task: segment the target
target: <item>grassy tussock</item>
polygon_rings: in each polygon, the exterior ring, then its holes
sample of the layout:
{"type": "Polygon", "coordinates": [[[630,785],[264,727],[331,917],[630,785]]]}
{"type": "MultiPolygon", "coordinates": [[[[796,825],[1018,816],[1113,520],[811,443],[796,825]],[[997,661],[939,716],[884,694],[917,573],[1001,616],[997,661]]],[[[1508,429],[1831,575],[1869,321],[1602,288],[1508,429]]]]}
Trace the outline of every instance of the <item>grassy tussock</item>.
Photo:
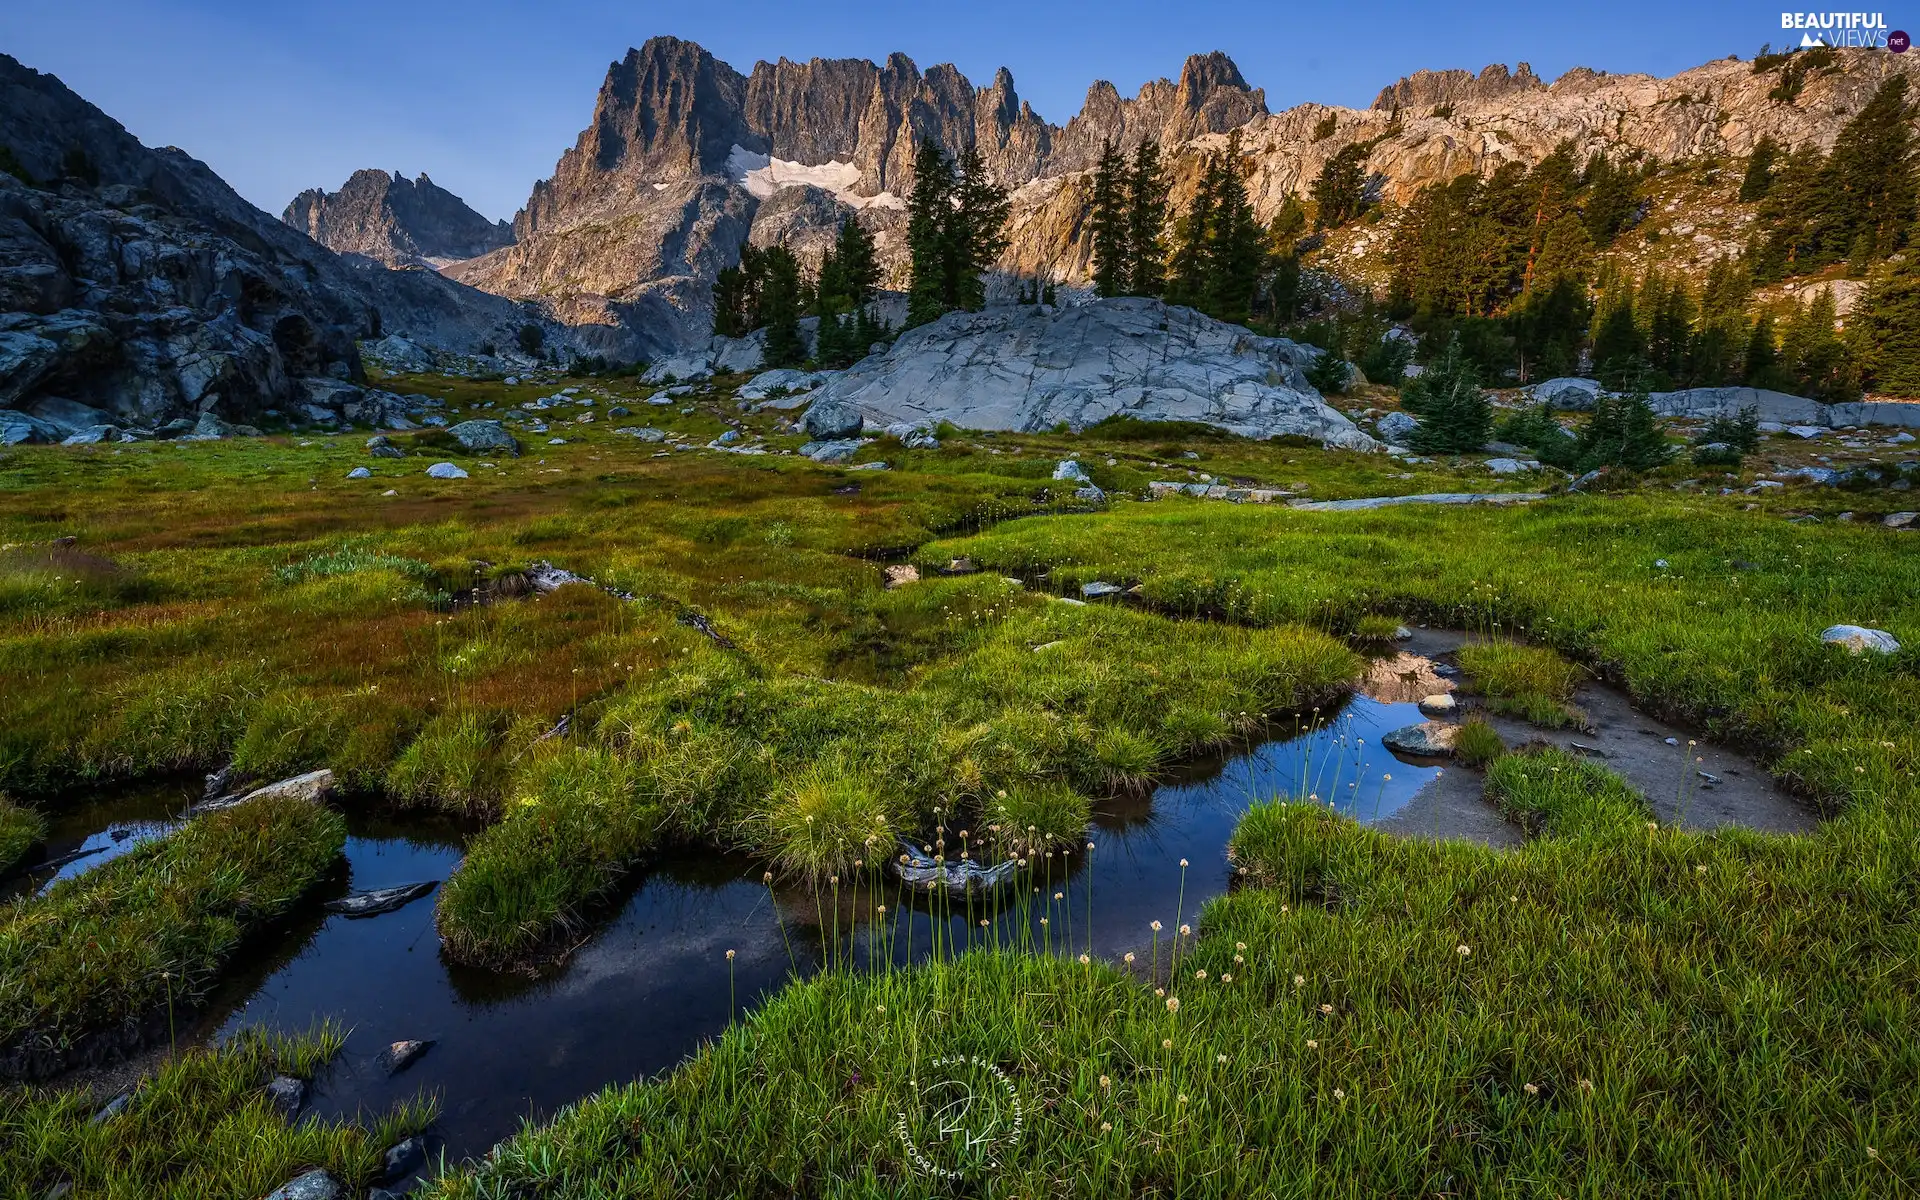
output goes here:
{"type": "Polygon", "coordinates": [[[1505,752],[1505,745],[1498,732],[1486,721],[1476,716],[1462,723],[1455,732],[1452,749],[1455,757],[1470,767],[1484,767],[1505,752]]]}
{"type": "Polygon", "coordinates": [[[306,1169],[321,1167],[356,1188],[375,1179],[385,1146],[425,1128],[434,1116],[432,1103],[411,1104],[363,1125],[305,1118],[291,1125],[272,1107],[264,1087],[275,1074],[311,1079],[337,1053],[345,1035],[324,1026],[306,1037],[286,1038],[247,1029],[219,1048],[195,1048],[169,1060],[141,1083],[130,1105],[115,1118],[95,1123],[99,1103],[80,1090],[35,1094],[22,1089],[0,1090],[0,1194],[24,1197],[50,1195],[64,1183],[74,1196],[135,1200],[199,1200],[260,1197],[306,1169]]]}
{"type": "Polygon", "coordinates": [[[437,920],[448,955],[469,962],[512,962],[532,956],[578,929],[590,905],[617,885],[637,858],[653,843],[658,822],[654,809],[642,794],[639,773],[631,760],[608,751],[563,745],[532,755],[514,779],[505,817],[478,837],[439,894],[437,920]]]}
{"type": "Polygon", "coordinates": [[[146,1021],[169,1006],[183,1013],[199,1001],[247,934],[285,913],[337,860],[345,841],[344,821],[326,808],[293,800],[262,799],[194,819],[177,832],[55,886],[43,899],[23,898],[0,909],[0,1049],[30,1041],[59,1050],[88,1034],[126,1022],[146,1021]]]}
{"type": "Polygon", "coordinates": [[[1584,719],[1570,704],[1583,672],[1550,649],[1503,641],[1487,641],[1463,647],[1456,657],[1472,683],[1493,711],[1522,718],[1537,726],[1557,728],[1584,723],[1584,719]]]}
{"type": "Polygon", "coordinates": [[[0,876],[7,874],[44,838],[46,831],[45,820],[36,811],[16,804],[4,794],[0,792],[0,876]]]}

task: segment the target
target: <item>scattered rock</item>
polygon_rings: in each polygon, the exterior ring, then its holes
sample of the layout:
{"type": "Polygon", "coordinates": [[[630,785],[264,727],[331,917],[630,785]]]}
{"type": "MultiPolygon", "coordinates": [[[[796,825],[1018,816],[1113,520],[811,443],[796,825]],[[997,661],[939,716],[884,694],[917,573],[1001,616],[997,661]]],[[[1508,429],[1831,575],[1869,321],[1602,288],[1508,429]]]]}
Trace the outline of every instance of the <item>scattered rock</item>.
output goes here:
{"type": "Polygon", "coordinates": [[[862,442],[856,439],[815,440],[802,446],[798,453],[818,463],[832,463],[843,462],[849,459],[860,449],[862,442]]]}
{"type": "Polygon", "coordinates": [[[474,453],[502,450],[516,456],[520,453],[520,445],[498,420],[486,419],[475,419],[461,422],[448,428],[447,433],[456,439],[464,449],[474,453]]]}
{"type": "Polygon", "coordinates": [[[1081,483],[1090,483],[1091,479],[1077,461],[1070,459],[1060,461],[1056,466],[1052,474],[1052,479],[1056,481],[1071,481],[1081,483]]]}
{"type": "Polygon", "coordinates": [[[1484,465],[1493,473],[1500,476],[1511,476],[1539,469],[1539,464],[1530,460],[1524,460],[1502,457],[1488,460],[1484,465]]]}
{"type": "Polygon", "coordinates": [[[1901,512],[1887,515],[1882,521],[1883,526],[1894,529],[1905,529],[1913,527],[1916,521],[1920,519],[1920,513],[1912,512],[1901,512]]]}
{"type": "Polygon", "coordinates": [[[1858,655],[1869,651],[1880,654],[1892,654],[1900,652],[1901,644],[1887,631],[1853,625],[1842,624],[1829,627],[1820,635],[1823,642],[1844,647],[1852,654],[1858,655]]]}
{"type": "Polygon", "coordinates": [[[651,444],[657,444],[663,442],[666,437],[664,431],[648,426],[637,426],[618,429],[614,432],[633,437],[644,443],[651,444]]]}
{"type": "Polygon", "coordinates": [[[940,442],[931,429],[924,425],[905,422],[897,422],[886,426],[885,433],[894,438],[908,450],[930,450],[939,448],[940,442]]]}
{"type": "Polygon", "coordinates": [[[376,435],[367,441],[366,448],[372,456],[387,458],[401,458],[405,456],[405,452],[393,444],[389,438],[384,435],[376,435]]]}
{"type": "Polygon", "coordinates": [[[286,1121],[292,1122],[304,1106],[306,1101],[308,1086],[304,1080],[289,1075],[276,1075],[268,1084],[265,1089],[270,1102],[286,1121]]]}
{"type": "Polygon", "coordinates": [[[940,569],[942,574],[951,576],[971,574],[976,572],[978,568],[968,557],[952,558],[945,567],[940,569]]]}
{"type": "Polygon", "coordinates": [[[918,569],[909,564],[894,564],[886,567],[884,571],[885,585],[888,589],[892,589],[919,581],[918,569]]]}
{"type": "Polygon", "coordinates": [[[340,1183],[325,1170],[315,1169],[298,1176],[270,1194],[265,1200],[343,1200],[345,1193],[340,1183]]]}
{"type": "Polygon", "coordinates": [[[328,911],[356,919],[371,917],[394,911],[432,892],[437,885],[437,881],[425,881],[357,892],[342,898],[326,902],[324,908],[328,911]]]}
{"type": "Polygon", "coordinates": [[[864,425],[864,418],[860,409],[849,403],[828,399],[816,400],[806,411],[803,422],[806,432],[815,439],[830,440],[857,437],[864,425]]]}
{"type": "Polygon", "coordinates": [[[1453,695],[1444,693],[1427,696],[1418,701],[1418,708],[1425,715],[1432,717],[1442,717],[1452,713],[1458,708],[1458,703],[1453,695]]]}
{"type": "Polygon", "coordinates": [[[1428,721],[1391,731],[1382,737],[1382,744],[1391,750],[1416,757],[1447,757],[1451,755],[1457,727],[1435,721],[1428,721]]]}
{"type": "Polygon", "coordinates": [[[832,377],[832,372],[809,372],[788,368],[779,368],[759,373],[738,389],[735,398],[752,402],[767,400],[779,393],[787,397],[793,397],[811,391],[832,377]]]}
{"type": "Polygon", "coordinates": [[[1083,597],[1091,599],[1101,598],[1121,593],[1124,589],[1118,585],[1102,581],[1096,581],[1083,584],[1080,590],[1083,597]]]}
{"type": "Polygon", "coordinates": [[[1419,427],[1419,420],[1407,412],[1395,411],[1381,416],[1375,423],[1376,431],[1381,438],[1391,443],[1403,445],[1419,427]]]}
{"type": "Polygon", "coordinates": [[[372,472],[367,468],[363,466],[354,468],[345,478],[352,479],[360,479],[371,478],[372,472]]]}
{"type": "Polygon", "coordinates": [[[430,477],[440,479],[464,479],[469,477],[468,472],[449,461],[434,464],[427,469],[426,474],[430,477]]]}
{"type": "Polygon", "coordinates": [[[1547,380],[1534,386],[1531,393],[1534,400],[1564,411],[1589,411],[1594,407],[1602,386],[1595,380],[1571,377],[1562,377],[1547,380]]]}
{"type": "Polygon", "coordinates": [[[435,1044],[433,1040],[400,1040],[392,1043],[376,1057],[376,1064],[389,1075],[395,1075],[409,1068],[435,1044]]]}

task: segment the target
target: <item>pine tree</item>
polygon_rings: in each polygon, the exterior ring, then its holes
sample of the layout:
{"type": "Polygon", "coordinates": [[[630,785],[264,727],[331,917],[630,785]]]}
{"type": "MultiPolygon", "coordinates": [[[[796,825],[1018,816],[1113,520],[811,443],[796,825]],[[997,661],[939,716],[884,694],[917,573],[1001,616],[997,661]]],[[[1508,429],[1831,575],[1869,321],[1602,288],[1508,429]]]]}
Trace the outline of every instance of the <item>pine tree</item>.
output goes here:
{"type": "Polygon", "coordinates": [[[955,170],[952,204],[942,236],[944,278],[943,299],[947,309],[976,311],[985,306],[984,276],[1007,246],[1005,225],[1011,202],[1007,192],[995,184],[977,147],[969,146],[961,155],[955,170]]]}
{"type": "Polygon", "coordinates": [[[1605,313],[1595,334],[1591,352],[1596,377],[1609,387],[1618,388],[1637,376],[1646,367],[1646,345],[1635,320],[1634,306],[1630,298],[1621,298],[1605,313]]]}
{"type": "Polygon", "coordinates": [[[1885,80],[1867,104],[1843,128],[1828,159],[1829,187],[1841,201],[1834,215],[1834,228],[1822,241],[1835,260],[1855,250],[1857,240],[1865,239],[1864,260],[1876,261],[1892,254],[1914,218],[1916,198],[1913,108],[1907,103],[1908,77],[1896,73],[1885,80]]]}
{"type": "Polygon", "coordinates": [[[1744,386],[1777,390],[1792,384],[1778,365],[1778,356],[1772,317],[1762,312],[1753,321],[1746,344],[1741,371],[1741,380],[1744,386]]]}
{"type": "Polygon", "coordinates": [[[1240,173],[1240,132],[1231,130],[1214,192],[1211,230],[1205,246],[1204,267],[1206,278],[1204,310],[1217,319],[1233,323],[1244,323],[1249,318],[1266,261],[1261,228],[1255,220],[1247,189],[1240,173]]]}
{"type": "Polygon", "coordinates": [[[717,274],[713,290],[714,332],[722,336],[740,337],[761,326],[760,299],[764,273],[762,252],[750,244],[743,244],[738,265],[721,269],[717,274]]]}
{"type": "Polygon", "coordinates": [[[805,360],[806,350],[797,326],[802,304],[802,282],[799,262],[785,246],[774,246],[763,252],[763,278],[760,312],[767,332],[762,362],[765,368],[793,367],[805,360]]]}
{"type": "Polygon", "coordinates": [[[1836,331],[1835,305],[1830,289],[1823,288],[1805,305],[1797,307],[1781,333],[1781,365],[1793,381],[1796,394],[1828,403],[1841,403],[1858,399],[1860,393],[1859,372],[1845,342],[1836,331]]]}
{"type": "Polygon", "coordinates": [[[1780,148],[1770,134],[1763,134],[1754,146],[1738,195],[1740,202],[1756,202],[1766,196],[1774,181],[1773,167],[1780,148]]]}
{"type": "Polygon", "coordinates": [[[1849,323],[1849,333],[1859,357],[1864,361],[1868,386],[1874,391],[1901,397],[1920,397],[1920,249],[1911,240],[1903,258],[1874,283],[1849,323]]]}
{"type": "Polygon", "coordinates": [[[1125,161],[1109,140],[1104,142],[1094,175],[1090,227],[1092,242],[1093,279],[1096,293],[1103,298],[1130,293],[1130,229],[1125,161]]]}
{"type": "Polygon", "coordinates": [[[1595,246],[1605,247],[1626,227],[1637,207],[1638,180],[1636,172],[1625,166],[1616,164],[1602,151],[1590,157],[1582,181],[1588,192],[1584,213],[1589,234],[1595,246]]]}
{"type": "Polygon", "coordinates": [[[1316,205],[1316,229],[1336,229],[1360,215],[1364,204],[1366,147],[1356,143],[1344,147],[1327,160],[1313,183],[1310,194],[1316,205]]]}
{"type": "Polygon", "coordinates": [[[1653,469],[1668,461],[1670,452],[1650,403],[1643,375],[1629,395],[1603,394],[1596,399],[1594,410],[1579,436],[1577,470],[1584,472],[1606,467],[1615,467],[1638,471],[1653,469]]]}
{"type": "Polygon", "coordinates": [[[955,184],[953,163],[931,136],[923,138],[916,154],[914,183],[908,201],[908,240],[910,272],[907,325],[912,327],[934,320],[948,309],[944,297],[948,275],[946,230],[952,213],[955,184]]]}
{"type": "Polygon", "coordinates": [[[1480,386],[1478,372],[1465,354],[1458,336],[1451,337],[1441,355],[1420,375],[1404,382],[1401,388],[1402,408],[1420,417],[1420,425],[1409,438],[1412,447],[1425,453],[1451,454],[1478,451],[1488,439],[1492,422],[1490,401],[1480,386]]]}
{"type": "Polygon", "coordinates": [[[1168,187],[1160,163],[1158,143],[1150,140],[1138,146],[1126,176],[1128,264],[1127,274],[1130,295],[1159,296],[1165,288],[1166,263],[1165,232],[1168,208],[1168,187]]]}
{"type": "Polygon", "coordinates": [[[1166,291],[1167,301],[1196,308],[1204,304],[1207,287],[1208,245],[1214,222],[1215,192],[1220,184],[1220,172],[1217,155],[1208,155],[1198,187],[1176,229],[1176,239],[1166,291]]]}

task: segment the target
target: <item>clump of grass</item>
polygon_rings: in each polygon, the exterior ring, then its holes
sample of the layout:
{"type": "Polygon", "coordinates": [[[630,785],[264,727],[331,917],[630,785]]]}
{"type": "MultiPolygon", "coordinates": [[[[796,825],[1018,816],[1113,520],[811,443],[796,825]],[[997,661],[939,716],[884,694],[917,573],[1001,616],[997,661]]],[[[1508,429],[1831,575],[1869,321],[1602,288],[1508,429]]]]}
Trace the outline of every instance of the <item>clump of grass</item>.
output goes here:
{"type": "Polygon", "coordinates": [[[282,915],[337,861],[346,837],[343,819],[325,807],[293,799],[263,798],[194,819],[174,833],[55,886],[46,896],[17,903],[0,912],[0,916],[0,1049],[20,1051],[28,1075],[61,1062],[90,1033],[187,1012],[205,996],[225,963],[248,934],[282,915]]]}
{"type": "Polygon", "coordinates": [[[1025,854],[1062,846],[1071,846],[1083,841],[1091,818],[1091,801],[1071,788],[1060,783],[1019,785],[998,793],[989,810],[994,823],[1000,826],[999,837],[1025,854]]]}
{"type": "Polygon", "coordinates": [[[46,825],[40,814],[34,810],[16,804],[4,793],[0,793],[0,876],[6,876],[45,837],[46,825]]]}
{"type": "Polygon", "coordinates": [[[1463,647],[1457,655],[1460,666],[1466,672],[1473,687],[1484,696],[1490,709],[1547,728],[1585,725],[1585,717],[1570,703],[1582,672],[1551,649],[1503,641],[1487,641],[1463,647]]]}
{"type": "Polygon", "coordinates": [[[1467,766],[1478,768],[1491,763],[1505,752],[1504,742],[1492,725],[1479,717],[1473,717],[1462,723],[1455,731],[1452,749],[1455,757],[1467,766]]]}
{"type": "Polygon", "coordinates": [[[1360,617],[1355,623],[1351,638],[1357,644],[1376,648],[1393,644],[1397,639],[1401,623],[1398,618],[1386,614],[1369,613],[1360,617]]]}
{"type": "Polygon", "coordinates": [[[1589,830],[1634,828],[1651,812],[1646,800],[1616,774],[1583,758],[1555,749],[1541,749],[1502,757],[1488,770],[1487,795],[1506,815],[1536,833],[1566,835],[1589,830]]]}
{"type": "Polygon", "coordinates": [[[296,1038],[246,1028],[219,1047],[186,1049],[139,1082],[130,1103],[113,1118],[95,1121],[101,1103],[82,1088],[43,1092],[15,1089],[0,1091],[0,1194],[23,1197],[57,1195],[149,1197],[162,1200],[263,1196],[305,1170],[321,1167],[356,1191],[376,1181],[385,1147],[428,1127],[437,1107],[431,1100],[405,1104],[367,1124],[305,1118],[289,1124],[272,1104],[264,1085],[277,1074],[310,1079],[339,1052],[345,1034],[328,1024],[296,1038]]]}
{"type": "Polygon", "coordinates": [[[506,767],[497,738],[499,721],[491,715],[463,708],[436,714],[394,763],[385,780],[388,794],[402,805],[417,805],[464,813],[486,813],[496,808],[505,785],[506,767]]]}
{"type": "Polygon", "coordinates": [[[447,955],[462,962],[497,965],[522,962],[557,943],[579,927],[590,907],[613,889],[654,842],[659,811],[643,794],[641,773],[629,758],[603,749],[562,745],[530,755],[514,779],[503,819],[479,836],[441,890],[435,915],[447,955]]]}
{"type": "Polygon", "coordinates": [[[377,551],[362,543],[354,543],[313,555],[297,563],[286,564],[275,569],[272,574],[273,582],[283,586],[291,586],[312,579],[381,571],[390,572],[424,584],[432,579],[433,571],[429,563],[418,559],[377,551]]]}
{"type": "Polygon", "coordinates": [[[888,802],[872,779],[842,763],[829,761],[809,766],[781,785],[755,818],[755,843],[782,871],[817,883],[853,874],[855,861],[892,856],[897,827],[888,802]]]}

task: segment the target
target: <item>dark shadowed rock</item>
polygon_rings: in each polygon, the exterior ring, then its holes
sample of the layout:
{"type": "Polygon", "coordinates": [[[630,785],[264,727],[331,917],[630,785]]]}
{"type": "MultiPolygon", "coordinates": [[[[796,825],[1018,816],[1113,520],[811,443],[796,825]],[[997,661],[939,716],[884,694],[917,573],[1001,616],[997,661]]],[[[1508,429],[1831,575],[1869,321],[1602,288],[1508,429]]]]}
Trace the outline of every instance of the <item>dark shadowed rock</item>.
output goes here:
{"type": "Polygon", "coordinates": [[[404,1071],[426,1053],[435,1043],[431,1040],[404,1040],[393,1042],[376,1057],[376,1065],[390,1075],[404,1071]]]}
{"type": "Polygon", "coordinates": [[[305,1104],[308,1090],[307,1082],[294,1076],[276,1075],[267,1085],[265,1089],[270,1103],[283,1118],[290,1122],[296,1118],[305,1104]]]}
{"type": "Polygon", "coordinates": [[[347,1195],[341,1184],[325,1170],[315,1169],[298,1176],[267,1196],[265,1200],[342,1200],[347,1195]]]}

